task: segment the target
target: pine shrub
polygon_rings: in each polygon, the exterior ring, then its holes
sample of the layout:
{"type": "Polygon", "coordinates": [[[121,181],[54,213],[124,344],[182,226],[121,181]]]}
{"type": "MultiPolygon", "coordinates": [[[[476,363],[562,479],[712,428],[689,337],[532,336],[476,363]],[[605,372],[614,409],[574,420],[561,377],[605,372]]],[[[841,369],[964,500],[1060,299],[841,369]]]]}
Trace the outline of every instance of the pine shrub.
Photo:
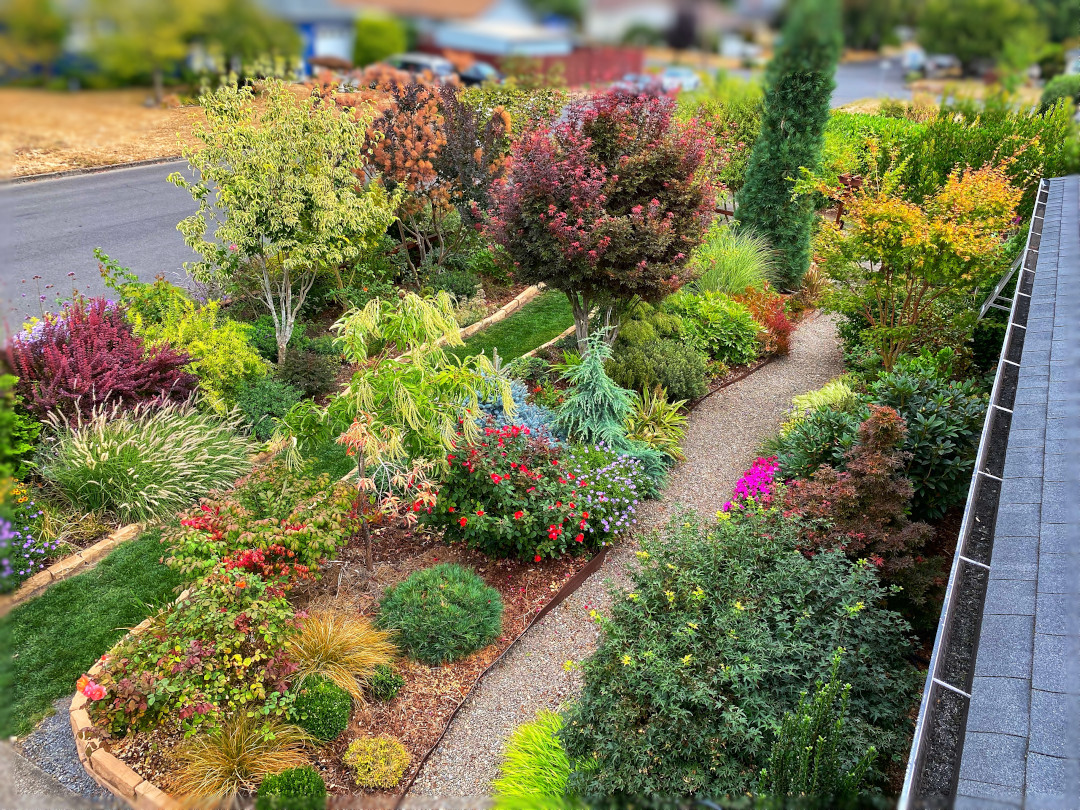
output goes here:
{"type": "Polygon", "coordinates": [[[820,163],[824,130],[829,118],[835,71],[841,48],[838,0],[795,0],[791,5],[780,43],[768,67],[761,131],[750,155],[745,184],[737,196],[737,221],[761,234],[778,253],[778,281],[782,287],[797,288],[809,266],[811,233],[814,213],[811,200],[806,195],[793,197],[793,185],[804,167],[814,172],[820,163]]]}
{"type": "Polygon", "coordinates": [[[351,771],[358,786],[363,788],[384,789],[394,788],[400,781],[411,761],[409,754],[402,744],[396,739],[386,736],[379,737],[358,739],[351,743],[344,756],[344,762],[351,771]]]}
{"type": "Polygon", "coordinates": [[[256,800],[256,810],[324,810],[327,798],[327,792],[324,780],[317,770],[310,766],[302,766],[266,776],[260,784],[256,800]]]}
{"type": "Polygon", "coordinates": [[[484,582],[475,572],[454,564],[443,563],[414,573],[403,582],[387,590],[381,602],[377,623],[380,628],[395,631],[396,644],[410,657],[423,663],[436,666],[458,660],[493,643],[501,633],[503,606],[499,593],[484,582]]]}
{"type": "Polygon", "coordinates": [[[184,368],[191,358],[165,345],[147,348],[126,320],[122,308],[103,298],[85,299],[78,296],[58,314],[36,323],[32,329],[13,336],[4,349],[4,361],[11,372],[19,378],[17,390],[29,412],[43,420],[52,412],[68,418],[88,416],[100,407],[118,404],[127,409],[146,402],[185,402],[197,387],[198,379],[184,368]]]}
{"type": "Polygon", "coordinates": [[[313,675],[305,678],[293,704],[293,712],[298,725],[317,739],[327,742],[334,740],[347,729],[352,709],[353,702],[350,694],[332,681],[320,675],[313,675]]]}

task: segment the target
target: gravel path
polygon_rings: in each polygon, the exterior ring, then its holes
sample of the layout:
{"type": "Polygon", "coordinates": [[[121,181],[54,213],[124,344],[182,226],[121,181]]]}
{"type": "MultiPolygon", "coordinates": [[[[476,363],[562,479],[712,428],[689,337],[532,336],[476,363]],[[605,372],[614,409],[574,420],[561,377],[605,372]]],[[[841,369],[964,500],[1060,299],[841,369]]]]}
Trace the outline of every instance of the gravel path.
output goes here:
{"type": "MultiPolygon", "coordinates": [[[[565,670],[566,661],[580,661],[594,650],[600,633],[589,616],[590,610],[606,610],[611,601],[607,583],[624,584],[634,545],[630,541],[611,550],[599,577],[594,575],[566,601],[531,628],[503,660],[485,678],[454,721],[443,741],[422,769],[410,793],[410,798],[441,796],[484,796],[496,775],[504,741],[519,724],[531,720],[541,708],[557,709],[579,688],[578,676],[565,670]]],[[[651,503],[640,521],[644,528],[657,527],[681,507],[692,507],[707,515],[719,510],[737,479],[753,460],[760,443],[777,430],[793,396],[819,387],[844,371],[833,320],[819,316],[801,325],[794,337],[790,354],[767,365],[745,379],[701,402],[692,414],[684,449],[688,460],[674,469],[664,500],[651,503]]]]}

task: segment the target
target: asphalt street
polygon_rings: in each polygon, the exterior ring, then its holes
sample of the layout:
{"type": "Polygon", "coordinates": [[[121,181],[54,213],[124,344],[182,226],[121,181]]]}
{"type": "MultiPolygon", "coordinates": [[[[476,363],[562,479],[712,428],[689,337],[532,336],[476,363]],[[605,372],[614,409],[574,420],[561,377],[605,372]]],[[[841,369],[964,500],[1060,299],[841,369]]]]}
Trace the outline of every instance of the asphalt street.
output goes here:
{"type": "MultiPolygon", "coordinates": [[[[100,246],[107,254],[148,281],[160,273],[173,282],[185,279],[183,264],[196,258],[176,229],[177,222],[194,212],[195,206],[188,194],[165,181],[170,172],[186,168],[184,161],[133,168],[121,168],[62,178],[24,182],[0,187],[0,254],[3,258],[0,283],[3,307],[0,311],[0,334],[29,315],[40,314],[41,307],[53,308],[58,297],[66,297],[74,286],[84,293],[94,295],[106,292],[98,274],[93,249],[100,246]]],[[[855,100],[875,96],[911,98],[904,86],[902,66],[895,59],[884,68],[878,61],[839,65],[833,105],[841,106],[855,100]]]]}

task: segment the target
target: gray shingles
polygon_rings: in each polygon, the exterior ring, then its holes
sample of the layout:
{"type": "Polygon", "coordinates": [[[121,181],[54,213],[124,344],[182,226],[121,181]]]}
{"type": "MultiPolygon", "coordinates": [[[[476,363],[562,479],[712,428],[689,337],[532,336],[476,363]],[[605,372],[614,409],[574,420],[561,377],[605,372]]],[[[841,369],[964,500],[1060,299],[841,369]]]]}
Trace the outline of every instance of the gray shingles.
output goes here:
{"type": "Polygon", "coordinates": [[[1034,618],[1029,616],[1001,615],[986,615],[983,619],[975,671],[975,675],[1021,678],[1031,678],[1032,654],[1032,641],[1034,633],[1034,618]]]}
{"type": "Polygon", "coordinates": [[[1029,751],[1051,756],[1062,757],[1076,756],[1080,749],[1080,704],[1073,695],[1035,690],[1031,692],[1029,751]]]}
{"type": "Polygon", "coordinates": [[[1026,679],[995,677],[975,677],[972,688],[972,698],[969,709],[967,724],[968,731],[997,733],[1024,736],[1028,734],[1028,722],[1030,691],[1030,681],[1026,679]]]}
{"type": "Polygon", "coordinates": [[[993,733],[974,732],[968,731],[965,737],[960,775],[961,779],[990,784],[1022,789],[1024,777],[1024,760],[1026,752],[1026,738],[993,733]]]}
{"type": "Polygon", "coordinates": [[[1037,753],[1030,753],[1027,760],[1026,779],[1026,791],[1029,798],[1029,806],[1038,807],[1043,805],[1031,799],[1035,796],[1046,795],[1076,796],[1080,788],[1080,760],[1051,757],[1037,753]]]}
{"type": "Polygon", "coordinates": [[[1034,639],[1034,650],[1032,684],[1034,689],[1080,695],[1080,638],[1069,635],[1057,635],[1038,633],[1034,639]]]}
{"type": "Polygon", "coordinates": [[[1014,615],[1036,615],[1036,582],[1032,580],[991,579],[986,593],[984,613],[989,614],[1014,615]]]}

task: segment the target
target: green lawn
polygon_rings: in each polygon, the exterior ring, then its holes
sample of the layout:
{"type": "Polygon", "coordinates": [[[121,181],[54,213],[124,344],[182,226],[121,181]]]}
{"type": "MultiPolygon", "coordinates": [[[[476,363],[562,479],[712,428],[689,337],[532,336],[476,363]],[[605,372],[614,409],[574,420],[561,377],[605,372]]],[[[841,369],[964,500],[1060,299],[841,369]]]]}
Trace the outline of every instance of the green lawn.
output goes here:
{"type": "Polygon", "coordinates": [[[465,346],[453,349],[452,353],[461,358],[483,352],[492,357],[492,348],[497,348],[499,356],[504,361],[515,359],[554,338],[573,324],[573,316],[569,301],[563,293],[549,289],[516,313],[478,333],[467,341],[465,346]]]}
{"type": "Polygon", "coordinates": [[[28,733],[49,711],[55,699],[74,692],[76,680],[129,629],[176,596],[181,577],[159,562],[162,552],[159,531],[147,531],[137,539],[116,549],[94,569],[52,586],[43,595],[18,607],[0,621],[0,734],[0,738],[28,733]]]}

